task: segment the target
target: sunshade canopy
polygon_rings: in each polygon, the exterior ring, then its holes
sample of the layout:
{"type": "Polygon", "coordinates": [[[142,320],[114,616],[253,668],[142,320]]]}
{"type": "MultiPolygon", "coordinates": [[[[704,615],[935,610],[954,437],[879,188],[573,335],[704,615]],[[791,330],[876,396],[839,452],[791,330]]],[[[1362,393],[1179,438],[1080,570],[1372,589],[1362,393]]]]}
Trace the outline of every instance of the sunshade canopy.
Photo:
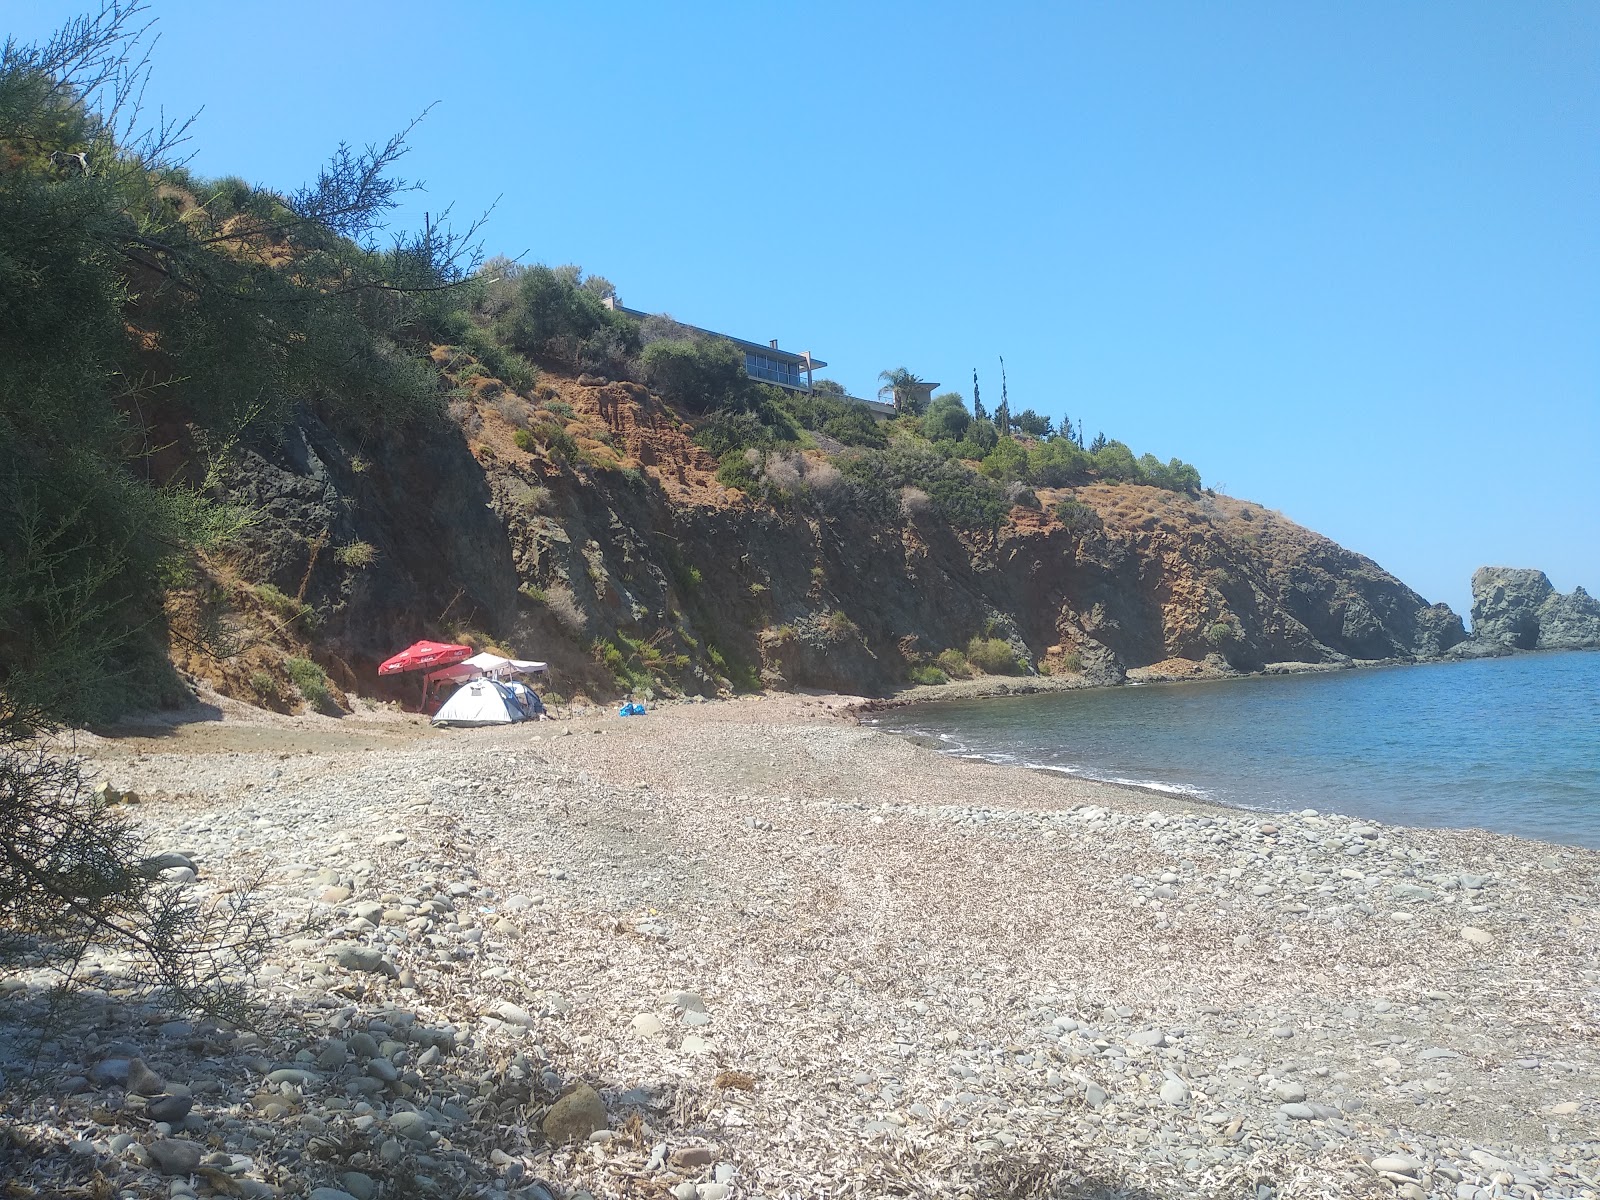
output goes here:
{"type": "Polygon", "coordinates": [[[519,674],[538,674],[548,670],[547,664],[539,661],[510,659],[484,651],[456,663],[430,670],[425,678],[431,683],[440,681],[461,682],[479,677],[504,678],[519,674]]]}
{"type": "Polygon", "coordinates": [[[463,665],[476,667],[486,675],[493,677],[512,674],[530,674],[542,672],[547,669],[547,663],[535,661],[512,659],[486,652],[481,652],[463,660],[463,665]]]}
{"type": "Polygon", "coordinates": [[[377,671],[380,676],[433,668],[463,661],[473,654],[472,647],[465,645],[420,641],[381,663],[377,671]]]}

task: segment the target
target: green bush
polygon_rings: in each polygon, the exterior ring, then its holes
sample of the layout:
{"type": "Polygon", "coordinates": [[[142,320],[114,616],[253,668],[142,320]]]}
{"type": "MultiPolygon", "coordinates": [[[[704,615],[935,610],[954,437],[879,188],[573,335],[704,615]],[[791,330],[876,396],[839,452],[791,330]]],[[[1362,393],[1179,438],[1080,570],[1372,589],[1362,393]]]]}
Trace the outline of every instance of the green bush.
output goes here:
{"type": "Polygon", "coordinates": [[[958,648],[950,648],[941,652],[935,660],[939,669],[949,677],[955,679],[963,679],[968,678],[972,675],[971,667],[965,655],[958,648]]]}
{"type": "Polygon", "coordinates": [[[839,610],[834,610],[827,615],[823,623],[826,630],[831,637],[837,640],[860,635],[860,630],[857,624],[845,613],[839,610]]]}
{"type": "Polygon", "coordinates": [[[922,433],[929,441],[944,441],[959,442],[964,438],[972,422],[972,415],[967,409],[961,396],[953,392],[934,397],[922,419],[922,433]]]}
{"type": "Polygon", "coordinates": [[[531,358],[556,361],[575,368],[581,367],[586,352],[610,354],[615,348],[638,350],[637,326],[623,315],[606,308],[595,291],[584,287],[581,269],[574,266],[551,268],[542,264],[527,268],[517,280],[516,289],[504,312],[494,319],[495,337],[531,358]],[[615,332],[615,338],[595,339],[606,328],[615,332]]]}
{"type": "Polygon", "coordinates": [[[1008,436],[998,438],[997,442],[981,462],[980,469],[984,476],[1002,483],[1027,480],[1028,476],[1028,457],[1026,448],[1014,439],[1008,436]]]}
{"type": "Polygon", "coordinates": [[[306,702],[315,709],[327,708],[331,703],[331,696],[328,690],[326,676],[321,667],[312,660],[302,657],[288,657],[285,662],[287,672],[306,702]]]}
{"type": "Polygon", "coordinates": [[[694,340],[664,339],[652,343],[643,350],[642,363],[645,382],[666,400],[692,412],[704,412],[727,407],[737,407],[743,402],[749,382],[745,374],[743,354],[735,347],[722,339],[702,338],[694,340]]]}
{"type": "Polygon", "coordinates": [[[1112,440],[1090,456],[1093,468],[1102,478],[1117,481],[1137,482],[1140,478],[1139,465],[1126,445],[1118,441],[1112,440]]]}
{"type": "Polygon", "coordinates": [[[528,392],[536,386],[539,376],[538,370],[522,356],[502,345],[487,328],[471,323],[463,333],[462,343],[490,373],[518,392],[528,392]]]}
{"type": "Polygon", "coordinates": [[[1101,529],[1103,524],[1098,512],[1093,508],[1072,497],[1068,497],[1060,501],[1054,508],[1055,515],[1072,534],[1079,536],[1101,529]]]}
{"type": "Polygon", "coordinates": [[[513,439],[518,448],[530,453],[536,452],[542,445],[556,461],[570,463],[580,461],[581,451],[575,438],[559,427],[549,423],[541,423],[526,429],[519,429],[513,434],[513,439]]]}
{"type": "Polygon", "coordinates": [[[1208,626],[1203,635],[1207,645],[1215,649],[1222,649],[1232,645],[1239,641],[1240,635],[1239,627],[1235,623],[1225,620],[1219,620],[1208,626]]]}
{"type": "Polygon", "coordinates": [[[986,674],[1001,674],[1008,675],[1021,673],[1022,668],[1015,652],[1009,642],[998,638],[973,637],[967,646],[966,657],[971,664],[986,674]]]}
{"type": "Polygon", "coordinates": [[[896,441],[886,451],[859,451],[838,460],[841,473],[858,484],[877,510],[887,515],[899,507],[899,491],[910,486],[927,494],[939,515],[953,527],[972,530],[992,530],[998,527],[1009,509],[1002,490],[991,481],[973,473],[960,464],[946,460],[924,442],[896,441]]]}
{"type": "Polygon", "coordinates": [[[937,667],[927,664],[923,664],[912,667],[908,673],[908,678],[912,683],[920,685],[941,685],[949,682],[949,677],[937,667]]]}

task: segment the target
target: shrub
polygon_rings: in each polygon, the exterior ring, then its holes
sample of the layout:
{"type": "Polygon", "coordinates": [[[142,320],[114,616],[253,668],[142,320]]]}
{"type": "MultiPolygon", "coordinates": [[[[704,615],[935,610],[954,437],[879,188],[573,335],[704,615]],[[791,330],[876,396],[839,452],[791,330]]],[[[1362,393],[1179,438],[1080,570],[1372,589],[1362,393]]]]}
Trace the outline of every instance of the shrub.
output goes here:
{"type": "Polygon", "coordinates": [[[1225,620],[1219,620],[1208,626],[1203,635],[1206,644],[1215,649],[1221,649],[1234,644],[1240,639],[1241,631],[1235,623],[1225,620]]]}
{"type": "Polygon", "coordinates": [[[764,423],[757,414],[747,411],[724,411],[715,412],[696,432],[693,440],[720,460],[731,452],[749,449],[769,449],[778,442],[774,430],[764,423]]]}
{"type": "Polygon", "coordinates": [[[1070,496],[1060,501],[1054,508],[1055,515],[1073,535],[1080,536],[1102,528],[1103,524],[1098,512],[1093,508],[1070,496]]]}
{"type": "Polygon", "coordinates": [[[924,444],[896,441],[886,451],[861,451],[839,460],[840,470],[861,487],[875,509],[886,515],[895,512],[902,488],[913,487],[927,494],[939,515],[956,529],[991,530],[998,527],[1008,509],[1002,492],[993,482],[976,475],[958,463],[948,461],[924,444]]]}
{"type": "Polygon", "coordinates": [[[488,373],[498,378],[515,390],[525,392],[535,387],[538,381],[538,370],[522,356],[500,344],[489,330],[477,325],[471,325],[465,331],[462,342],[487,369],[488,373]]]}
{"type": "Polygon", "coordinates": [[[1094,470],[1103,478],[1120,481],[1138,481],[1140,477],[1139,465],[1126,445],[1114,440],[1105,443],[1099,450],[1090,456],[1094,470]]]}
{"type": "Polygon", "coordinates": [[[938,667],[928,664],[924,664],[911,667],[908,677],[912,683],[923,685],[938,685],[948,683],[950,678],[938,667]]]}
{"type": "Polygon", "coordinates": [[[527,402],[519,397],[509,393],[501,396],[495,404],[496,411],[507,424],[519,429],[525,427],[529,419],[531,410],[527,402]]]}
{"type": "Polygon", "coordinates": [[[1083,663],[1080,653],[1073,651],[1063,657],[1061,661],[1061,668],[1067,672],[1077,674],[1083,671],[1083,663]]]}
{"type": "Polygon", "coordinates": [[[552,424],[538,424],[526,429],[518,429],[513,436],[515,443],[519,449],[531,453],[542,447],[558,462],[575,462],[581,460],[582,454],[576,439],[562,429],[552,424]]]}
{"type": "Polygon", "coordinates": [[[958,442],[964,438],[972,421],[972,415],[967,409],[961,396],[953,392],[934,397],[922,419],[922,433],[929,441],[947,441],[958,442]]]}
{"type": "Polygon", "coordinates": [[[303,657],[289,657],[285,663],[286,670],[307,703],[314,708],[325,708],[331,704],[331,696],[327,687],[326,675],[320,666],[313,661],[303,657]]]}
{"type": "Polygon", "coordinates": [[[580,364],[585,343],[604,327],[627,320],[604,307],[601,297],[582,287],[582,271],[574,266],[551,268],[541,264],[526,269],[518,279],[516,295],[495,323],[495,334],[517,350],[533,358],[552,359],[575,367],[580,364]]]}
{"type": "Polygon", "coordinates": [[[1011,644],[1003,639],[995,638],[974,637],[967,646],[966,657],[971,664],[986,674],[1018,674],[1021,670],[1021,665],[1011,644]]]}
{"type": "Polygon", "coordinates": [[[272,675],[264,670],[258,669],[252,671],[249,681],[251,687],[257,696],[267,700],[276,699],[278,694],[277,682],[272,675]]]}
{"type": "Polygon", "coordinates": [[[570,421],[576,417],[576,412],[571,404],[560,400],[554,400],[546,403],[545,408],[553,414],[570,421]]]}
{"type": "Polygon", "coordinates": [[[532,485],[520,480],[513,480],[507,487],[507,498],[510,505],[514,508],[529,514],[537,513],[548,507],[551,497],[549,489],[542,486],[532,485]]]}
{"type": "Polygon", "coordinates": [[[1028,475],[1028,458],[1026,448],[1011,437],[1000,437],[994,446],[982,460],[980,470],[984,476],[1002,483],[1026,479],[1028,475]]]}
{"type": "Polygon", "coordinates": [[[950,678],[962,679],[969,678],[972,673],[970,665],[962,651],[956,648],[950,648],[941,652],[935,660],[938,668],[950,678]]]}
{"type": "Polygon", "coordinates": [[[1035,491],[1022,482],[1013,482],[1006,487],[1005,496],[1008,503],[1014,506],[1019,506],[1031,509],[1039,509],[1041,506],[1035,491]]]}
{"type": "Polygon", "coordinates": [[[545,594],[547,607],[557,622],[566,632],[575,637],[581,636],[587,628],[588,619],[577,602],[570,588],[562,584],[557,584],[547,588],[545,594]]]}
{"type": "Polygon", "coordinates": [[[373,564],[378,556],[376,549],[369,543],[362,541],[356,541],[335,549],[335,559],[342,565],[356,569],[363,569],[373,564]]]}
{"type": "Polygon", "coordinates": [[[760,456],[755,450],[729,450],[722,456],[716,476],[719,483],[728,488],[741,490],[753,495],[761,494],[763,478],[760,469],[760,456]]]}
{"type": "Polygon", "coordinates": [[[642,366],[646,383],[664,398],[693,413],[740,405],[749,382],[745,374],[743,355],[731,344],[720,339],[704,338],[695,340],[666,339],[651,343],[642,353],[642,366]]]}
{"type": "Polygon", "coordinates": [[[834,610],[828,614],[823,623],[826,630],[830,636],[836,640],[840,640],[854,636],[859,636],[860,630],[857,624],[845,613],[839,610],[834,610]]]}
{"type": "Polygon", "coordinates": [[[288,625],[300,621],[307,630],[314,630],[318,623],[313,609],[308,605],[287,595],[272,584],[264,583],[254,587],[255,595],[266,607],[277,615],[288,625]]]}

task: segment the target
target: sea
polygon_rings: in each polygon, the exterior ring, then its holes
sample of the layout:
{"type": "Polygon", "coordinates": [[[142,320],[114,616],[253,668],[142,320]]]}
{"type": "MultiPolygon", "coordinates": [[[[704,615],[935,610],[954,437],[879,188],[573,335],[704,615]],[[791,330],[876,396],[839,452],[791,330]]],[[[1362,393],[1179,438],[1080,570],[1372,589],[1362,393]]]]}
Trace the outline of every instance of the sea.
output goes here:
{"type": "Polygon", "coordinates": [[[886,731],[919,737],[952,755],[1040,769],[1264,811],[1319,809],[1398,825],[1485,829],[1552,842],[1600,848],[1600,652],[1550,652],[1499,658],[1212,681],[1139,685],[1017,696],[931,702],[880,713],[874,723],[886,731]]]}

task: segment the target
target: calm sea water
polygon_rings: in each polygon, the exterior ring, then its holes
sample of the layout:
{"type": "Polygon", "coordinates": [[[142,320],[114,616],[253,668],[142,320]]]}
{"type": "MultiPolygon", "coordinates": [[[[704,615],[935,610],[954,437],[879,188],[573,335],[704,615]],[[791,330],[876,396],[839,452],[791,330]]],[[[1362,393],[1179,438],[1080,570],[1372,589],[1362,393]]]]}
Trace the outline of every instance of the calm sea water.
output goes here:
{"type": "Polygon", "coordinates": [[[1145,686],[928,704],[882,714],[880,728],[931,737],[951,753],[1198,796],[1241,807],[1282,810],[1310,807],[1405,825],[1484,828],[1546,840],[1600,848],[1600,653],[1577,652],[1307,675],[1145,686]]]}

